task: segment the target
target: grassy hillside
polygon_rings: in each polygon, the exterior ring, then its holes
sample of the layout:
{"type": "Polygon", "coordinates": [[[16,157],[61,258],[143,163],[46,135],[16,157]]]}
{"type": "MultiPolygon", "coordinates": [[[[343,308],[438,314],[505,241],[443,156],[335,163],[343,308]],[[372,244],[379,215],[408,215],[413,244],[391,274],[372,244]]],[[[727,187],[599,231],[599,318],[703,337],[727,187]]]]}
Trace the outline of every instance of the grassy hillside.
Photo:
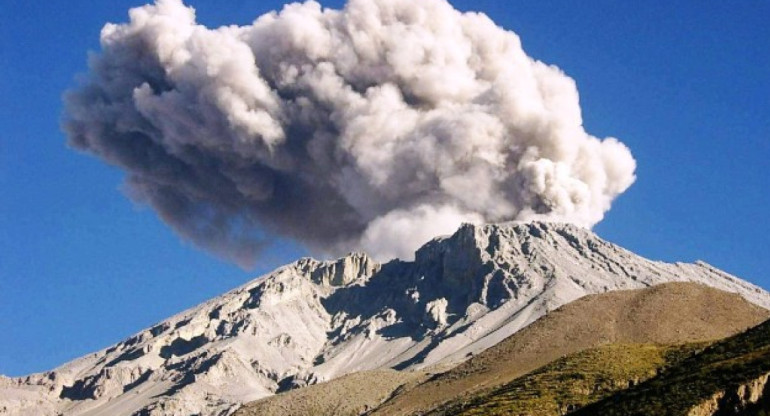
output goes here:
{"type": "Polygon", "coordinates": [[[609,345],[566,356],[494,390],[459,401],[433,411],[431,415],[489,416],[498,415],[554,416],[567,414],[577,416],[725,416],[729,415],[764,416],[770,413],[770,320],[733,337],[711,343],[694,343],[675,346],[649,345],[609,345]]]}
{"type": "Polygon", "coordinates": [[[525,376],[519,378],[491,392],[477,396],[472,399],[433,411],[431,415],[458,415],[469,416],[492,415],[517,415],[558,416],[602,399],[616,392],[627,388],[653,377],[665,368],[675,364],[703,348],[705,344],[691,344],[679,346],[663,346],[644,344],[632,345],[609,345],[573,354],[555,361],[525,376]]]}
{"type": "Polygon", "coordinates": [[[768,311],[750,303],[737,295],[691,283],[671,283],[640,290],[620,291],[588,296],[557,309],[519,332],[457,367],[412,389],[405,390],[375,410],[374,415],[409,415],[427,411],[496,388],[561,357],[601,345],[634,343],[674,344],[709,341],[733,335],[768,319],[768,311]]]}
{"type": "Polygon", "coordinates": [[[669,415],[673,416],[694,414],[711,415],[759,415],[769,413],[767,376],[770,372],[770,320],[744,333],[713,344],[701,353],[686,359],[649,381],[616,394],[574,413],[579,416],[600,415],[621,415],[625,416],[648,415],[669,415]]]}

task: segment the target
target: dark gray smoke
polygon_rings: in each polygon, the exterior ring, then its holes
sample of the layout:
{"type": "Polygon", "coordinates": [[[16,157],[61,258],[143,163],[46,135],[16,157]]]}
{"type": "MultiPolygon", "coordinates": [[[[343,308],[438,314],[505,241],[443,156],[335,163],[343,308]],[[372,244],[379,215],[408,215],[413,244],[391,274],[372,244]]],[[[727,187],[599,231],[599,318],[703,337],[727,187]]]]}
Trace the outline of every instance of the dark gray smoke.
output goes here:
{"type": "Polygon", "coordinates": [[[363,248],[382,258],[411,255],[413,249],[433,236],[450,232],[462,222],[545,219],[591,226],[602,219],[612,200],[634,182],[635,162],[627,148],[614,138],[600,140],[584,132],[575,82],[558,69],[526,56],[515,33],[503,30],[482,14],[459,12],[444,0],[350,0],[343,10],[323,9],[316,1],[287,5],[281,12],[262,15],[251,25],[210,29],[196,23],[194,11],[177,0],[159,0],[154,4],[130,10],[130,23],[105,25],[101,35],[101,52],[91,57],[88,81],[67,94],[64,126],[71,144],[125,170],[130,197],[151,205],[178,233],[200,245],[244,264],[252,264],[261,246],[277,236],[295,239],[315,251],[330,253],[363,248]]]}

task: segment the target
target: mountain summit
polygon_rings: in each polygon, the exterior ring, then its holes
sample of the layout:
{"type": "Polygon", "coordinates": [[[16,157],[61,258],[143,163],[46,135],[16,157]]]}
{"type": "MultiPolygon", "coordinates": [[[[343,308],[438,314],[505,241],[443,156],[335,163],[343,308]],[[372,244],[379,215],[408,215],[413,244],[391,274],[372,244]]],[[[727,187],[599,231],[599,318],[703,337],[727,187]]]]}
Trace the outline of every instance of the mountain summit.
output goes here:
{"type": "Polygon", "coordinates": [[[770,293],[702,262],[669,264],[647,260],[601,239],[588,230],[571,225],[548,223],[506,223],[490,225],[464,225],[452,235],[435,239],[416,251],[414,262],[394,260],[383,265],[358,252],[331,262],[305,258],[280,268],[245,285],[177,315],[104,350],[71,362],[49,372],[16,379],[0,378],[0,414],[25,415],[229,415],[243,403],[279,392],[365,370],[390,368],[401,370],[459,363],[505,339],[552,310],[588,294],[645,287],[673,281],[691,281],[738,294],[753,303],[770,309],[770,293]]]}

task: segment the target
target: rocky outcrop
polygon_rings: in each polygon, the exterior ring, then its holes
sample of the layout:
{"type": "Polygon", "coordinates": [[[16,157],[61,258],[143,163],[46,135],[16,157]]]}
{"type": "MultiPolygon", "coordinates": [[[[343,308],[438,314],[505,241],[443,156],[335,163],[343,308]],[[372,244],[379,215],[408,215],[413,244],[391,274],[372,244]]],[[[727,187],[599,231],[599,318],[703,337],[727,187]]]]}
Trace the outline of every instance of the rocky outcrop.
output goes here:
{"type": "Polygon", "coordinates": [[[767,383],[770,378],[770,372],[748,382],[717,392],[707,400],[691,409],[686,416],[720,416],[743,415],[754,415],[759,410],[770,410],[770,385],[767,383]]]}
{"type": "Polygon", "coordinates": [[[333,286],[338,287],[347,285],[357,281],[363,281],[372,276],[381,268],[381,265],[363,253],[351,253],[348,256],[341,258],[334,262],[320,262],[311,258],[303,258],[296,263],[296,267],[300,272],[310,276],[311,280],[316,283],[326,286],[333,286]]]}

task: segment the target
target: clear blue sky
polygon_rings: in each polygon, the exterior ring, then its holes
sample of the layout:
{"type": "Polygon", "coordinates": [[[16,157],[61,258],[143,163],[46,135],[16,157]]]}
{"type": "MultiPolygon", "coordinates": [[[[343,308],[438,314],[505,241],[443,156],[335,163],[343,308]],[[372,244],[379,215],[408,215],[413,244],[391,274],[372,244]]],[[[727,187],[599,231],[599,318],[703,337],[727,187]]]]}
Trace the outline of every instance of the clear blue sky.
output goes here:
{"type": "MultiPolygon", "coordinates": [[[[460,9],[484,11],[501,26],[518,32],[529,55],[560,67],[577,81],[587,130],[597,136],[617,136],[630,147],[638,162],[638,180],[594,230],[604,237],[649,258],[670,261],[703,260],[763,286],[770,288],[770,221],[766,220],[770,203],[770,27],[770,4],[767,0],[648,2],[587,1],[583,2],[457,0],[452,3],[460,9]]],[[[128,8],[143,4],[142,0],[87,1],[83,0],[1,0],[0,5],[0,351],[0,374],[15,375],[50,369],[70,359],[104,347],[181,310],[223,292],[304,253],[300,248],[286,243],[268,254],[257,270],[244,271],[180,241],[149,209],[132,204],[120,191],[122,172],[67,148],[59,126],[62,92],[74,84],[75,74],[85,72],[87,51],[98,49],[98,34],[104,22],[125,22],[128,8]]],[[[188,0],[198,11],[199,21],[211,26],[250,22],[256,15],[281,6],[275,0],[188,0]]],[[[341,1],[321,1],[325,6],[340,7],[341,1]]]]}

